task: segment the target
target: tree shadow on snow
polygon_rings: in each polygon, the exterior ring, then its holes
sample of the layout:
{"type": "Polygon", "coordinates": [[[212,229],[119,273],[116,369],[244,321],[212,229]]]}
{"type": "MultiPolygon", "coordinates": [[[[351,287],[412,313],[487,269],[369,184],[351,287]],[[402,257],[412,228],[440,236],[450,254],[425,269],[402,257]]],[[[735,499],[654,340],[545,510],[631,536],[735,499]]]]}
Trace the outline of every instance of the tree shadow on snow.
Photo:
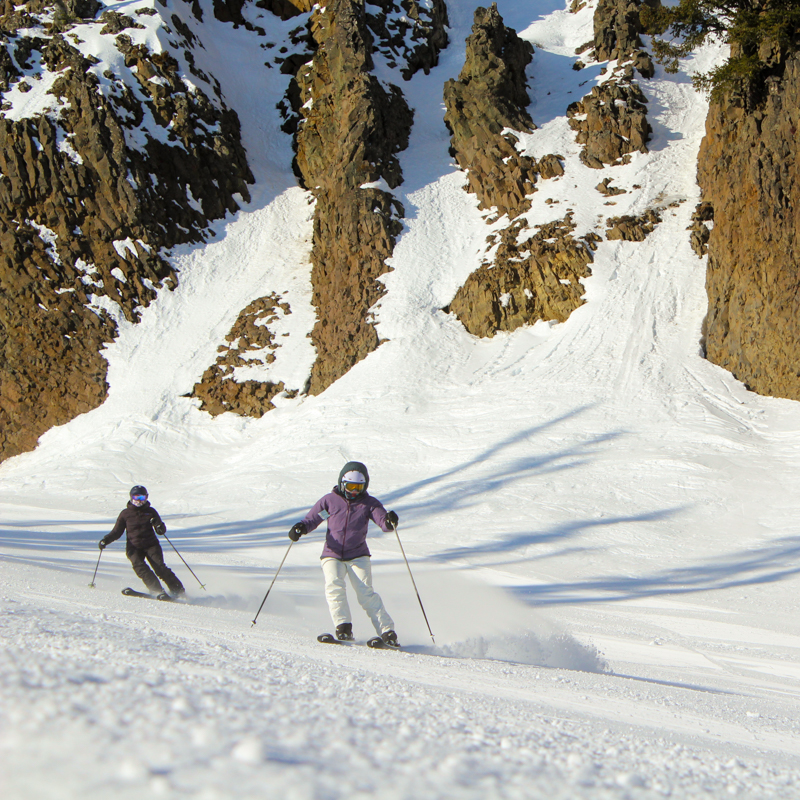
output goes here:
{"type": "Polygon", "coordinates": [[[664,570],[641,576],[610,576],[564,583],[555,583],[514,587],[511,591],[522,600],[536,606],[602,603],[665,595],[681,595],[777,582],[800,574],[800,540],[796,537],[783,537],[763,547],[739,551],[715,557],[713,562],[664,570]]]}

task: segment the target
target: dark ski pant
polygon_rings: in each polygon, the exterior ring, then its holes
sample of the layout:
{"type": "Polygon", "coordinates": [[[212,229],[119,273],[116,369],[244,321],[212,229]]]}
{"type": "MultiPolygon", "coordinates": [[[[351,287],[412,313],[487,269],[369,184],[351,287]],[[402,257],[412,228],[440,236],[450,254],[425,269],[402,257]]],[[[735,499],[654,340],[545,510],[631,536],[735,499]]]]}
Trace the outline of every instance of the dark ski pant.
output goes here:
{"type": "Polygon", "coordinates": [[[144,583],[150,592],[157,594],[163,591],[159,578],[165,582],[169,591],[173,594],[184,589],[183,585],[177,577],[165,563],[161,546],[157,543],[145,549],[137,548],[128,543],[126,547],[126,555],[131,562],[134,572],[144,583]]]}

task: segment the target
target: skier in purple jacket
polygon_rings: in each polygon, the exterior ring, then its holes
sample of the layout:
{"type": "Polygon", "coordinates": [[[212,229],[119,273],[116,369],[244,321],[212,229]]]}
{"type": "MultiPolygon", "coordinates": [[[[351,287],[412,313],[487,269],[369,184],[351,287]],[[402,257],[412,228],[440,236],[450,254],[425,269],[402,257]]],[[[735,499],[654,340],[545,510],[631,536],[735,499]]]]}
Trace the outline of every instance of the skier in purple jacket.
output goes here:
{"type": "Polygon", "coordinates": [[[388,512],[378,500],[367,493],[369,475],[366,466],[359,462],[348,462],[341,470],[337,486],[314,505],[303,520],[292,527],[288,535],[293,542],[317,528],[323,520],[327,518],[327,535],[321,557],[326,597],[338,640],[353,640],[351,614],[346,595],[345,577],[349,578],[359,603],[371,619],[376,631],[387,645],[398,646],[394,625],[379,595],[373,590],[370,554],[366,541],[369,521],[373,521],[386,533],[398,524],[398,515],[393,511],[388,512]]]}

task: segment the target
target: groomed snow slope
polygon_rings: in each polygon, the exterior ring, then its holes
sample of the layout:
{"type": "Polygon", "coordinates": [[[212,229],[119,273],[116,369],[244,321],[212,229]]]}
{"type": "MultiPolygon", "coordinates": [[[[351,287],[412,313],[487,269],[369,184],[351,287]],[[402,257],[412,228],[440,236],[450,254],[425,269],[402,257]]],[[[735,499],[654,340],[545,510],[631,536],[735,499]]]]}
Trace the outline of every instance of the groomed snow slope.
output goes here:
{"type": "MultiPolygon", "coordinates": [[[[479,342],[440,309],[479,262],[490,230],[449,157],[440,92],[462,65],[474,4],[450,2],[451,44],[436,69],[401,86],[417,115],[398,195],[408,215],[376,314],[384,344],[320,397],[288,400],[260,420],[205,416],[185,395],[210,363],[241,307],[270,292],[286,293],[293,310],[279,369],[301,384],[313,358],[306,335],[313,324],[308,261],[313,207],[290,173],[291,147],[274,108],[285,87],[278,69],[266,69],[259,36],[215,21],[209,4],[201,27],[180,0],[169,0],[202,40],[202,68],[219,78],[226,101],[239,113],[256,182],[249,207],[218,226],[212,243],[174,253],[182,284],[161,297],[108,348],[110,397],[102,407],[44,435],[37,450],[0,466],[0,637],[0,790],[4,799],[185,797],[208,798],[515,798],[800,797],[800,653],[798,508],[800,404],[755,396],[700,356],[705,264],[690,251],[686,229],[698,195],[694,169],[706,108],[688,78],[723,55],[707,50],[678,74],[643,82],[654,133],[650,153],[602,174],[581,166],[564,110],[602,77],[599,64],[573,72],[574,48],[590,39],[593,4],[571,15],[556,1],[498,0],[502,17],[537,47],[530,73],[534,132],[524,142],[530,154],[563,154],[567,175],[541,184],[528,217],[532,226],[573,210],[580,231],[604,230],[604,218],[666,205],[664,220],[643,244],[602,242],[586,286],[586,303],[563,325],[543,324],[479,342]],[[371,532],[375,582],[397,624],[405,653],[319,645],[313,637],[330,626],[322,595],[319,532],[293,546],[255,627],[250,623],[288,545],[286,531],[333,483],[343,462],[354,457],[370,465],[372,492],[400,514],[400,531],[437,642],[430,640],[394,536],[371,532]],[[120,596],[121,587],[137,584],[119,542],[104,552],[92,590],[98,539],[109,530],[133,483],[146,484],[174,543],[203,582],[203,591],[166,542],[164,554],[189,589],[190,605],[164,604],[120,596]],[[607,174],[629,192],[608,203],[593,187],[607,174]]],[[[248,12],[279,45],[293,26],[253,7],[248,12]]],[[[358,611],[354,628],[361,642],[372,632],[358,611]]],[[[106,3],[124,13],[139,3],[106,3]]]]}

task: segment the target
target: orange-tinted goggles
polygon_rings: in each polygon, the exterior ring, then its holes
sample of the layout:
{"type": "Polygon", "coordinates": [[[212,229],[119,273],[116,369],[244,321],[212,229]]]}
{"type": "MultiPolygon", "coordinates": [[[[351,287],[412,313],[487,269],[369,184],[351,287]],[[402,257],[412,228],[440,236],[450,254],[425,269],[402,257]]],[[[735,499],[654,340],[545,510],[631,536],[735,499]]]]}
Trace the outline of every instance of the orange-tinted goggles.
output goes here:
{"type": "Polygon", "coordinates": [[[357,493],[363,491],[365,484],[363,483],[355,483],[349,482],[344,484],[345,490],[352,493],[357,493]]]}

